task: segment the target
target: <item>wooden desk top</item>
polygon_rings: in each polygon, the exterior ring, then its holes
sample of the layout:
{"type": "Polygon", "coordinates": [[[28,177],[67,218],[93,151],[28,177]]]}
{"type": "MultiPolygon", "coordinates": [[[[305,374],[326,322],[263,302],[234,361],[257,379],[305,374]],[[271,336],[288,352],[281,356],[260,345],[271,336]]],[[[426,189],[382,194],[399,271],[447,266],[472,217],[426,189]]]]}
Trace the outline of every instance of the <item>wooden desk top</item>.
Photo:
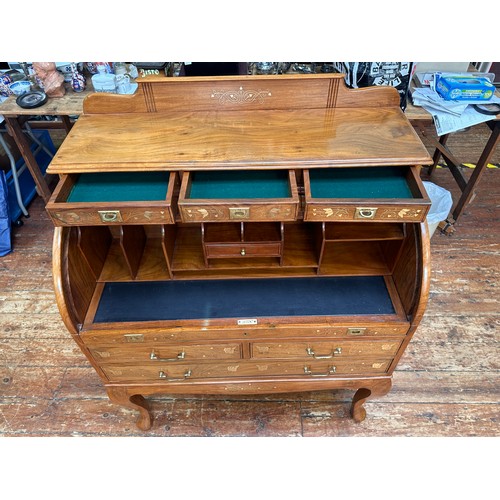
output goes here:
{"type": "Polygon", "coordinates": [[[373,166],[431,164],[432,159],[399,106],[399,96],[394,88],[384,87],[351,90],[346,88],[342,74],[330,75],[293,75],[196,78],[163,78],[141,82],[135,95],[123,96],[95,93],[86,100],[84,110],[49,166],[48,173],[65,173],[148,170],[264,169],[322,168],[336,166],[373,166]]]}
{"type": "Polygon", "coordinates": [[[179,112],[82,115],[62,145],[48,169],[49,173],[66,173],[90,171],[168,170],[275,168],[394,165],[432,164],[427,151],[399,108],[339,108],[325,109],[179,112]]]}

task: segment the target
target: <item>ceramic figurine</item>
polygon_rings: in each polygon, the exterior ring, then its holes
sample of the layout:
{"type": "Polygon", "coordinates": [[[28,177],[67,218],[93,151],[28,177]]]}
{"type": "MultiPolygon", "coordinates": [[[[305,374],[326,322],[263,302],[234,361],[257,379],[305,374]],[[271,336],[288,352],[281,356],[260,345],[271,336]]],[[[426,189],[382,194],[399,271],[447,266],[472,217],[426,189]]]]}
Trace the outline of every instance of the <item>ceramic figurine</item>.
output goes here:
{"type": "Polygon", "coordinates": [[[79,72],[78,71],[75,63],[71,63],[71,83],[72,89],[76,92],[81,92],[85,90],[86,84],[86,80],[84,76],[79,72]]]}
{"type": "Polygon", "coordinates": [[[57,71],[56,66],[54,62],[34,62],[33,64],[36,74],[41,81],[45,92],[47,96],[56,98],[65,96],[64,77],[61,73],[57,71]]]}

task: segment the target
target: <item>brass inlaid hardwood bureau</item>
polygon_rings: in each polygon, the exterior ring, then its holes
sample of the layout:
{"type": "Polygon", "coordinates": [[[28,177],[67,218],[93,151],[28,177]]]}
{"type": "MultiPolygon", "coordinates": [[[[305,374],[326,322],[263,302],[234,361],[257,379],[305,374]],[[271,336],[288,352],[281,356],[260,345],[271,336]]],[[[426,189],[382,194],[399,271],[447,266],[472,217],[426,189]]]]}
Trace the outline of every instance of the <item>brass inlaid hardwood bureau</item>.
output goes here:
{"type": "Polygon", "coordinates": [[[351,414],[357,422],[365,419],[364,401],[389,392],[393,372],[423,315],[429,288],[429,239],[425,219],[430,203],[419,177],[419,166],[433,162],[399,107],[397,90],[387,87],[347,90],[341,74],[168,78],[150,77],[141,81],[135,96],[96,94],[87,97],[82,114],[52,161],[48,172],[60,174],[60,181],[46,207],[55,226],[53,268],[57,302],[65,325],[102,379],[111,400],[139,411],[138,427],[145,430],[152,425],[146,397],[155,393],[184,394],[247,394],[344,389],[354,390],[351,414]]]}

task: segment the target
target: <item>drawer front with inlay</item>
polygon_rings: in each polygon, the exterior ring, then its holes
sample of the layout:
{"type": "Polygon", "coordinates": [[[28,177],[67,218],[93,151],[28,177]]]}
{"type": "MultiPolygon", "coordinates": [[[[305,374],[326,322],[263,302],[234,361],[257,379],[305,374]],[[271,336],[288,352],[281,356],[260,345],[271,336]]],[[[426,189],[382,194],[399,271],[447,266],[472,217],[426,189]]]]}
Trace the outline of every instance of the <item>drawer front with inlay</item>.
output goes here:
{"type": "Polygon", "coordinates": [[[240,340],[253,339],[262,339],[291,338],[300,339],[308,337],[315,338],[341,338],[390,337],[394,336],[401,337],[407,333],[409,327],[408,323],[396,324],[392,326],[386,325],[372,325],[365,323],[358,326],[315,326],[307,325],[301,326],[295,325],[291,326],[281,325],[269,328],[250,325],[233,328],[229,327],[225,328],[204,327],[200,330],[189,327],[166,329],[153,332],[149,331],[132,333],[126,333],[91,330],[83,332],[82,339],[88,347],[99,347],[103,344],[109,345],[132,344],[141,344],[154,342],[181,341],[199,341],[201,336],[204,340],[227,339],[236,339],[240,340]]]}
{"type": "Polygon", "coordinates": [[[62,176],[46,207],[48,212],[56,226],[80,226],[136,224],[146,225],[151,224],[175,224],[175,205],[172,200],[175,186],[178,185],[178,175],[173,172],[155,172],[143,173],[141,177],[137,177],[134,173],[118,173],[112,173],[72,175],[62,176]],[[130,185],[133,180],[137,185],[134,190],[130,185]],[[137,179],[142,180],[142,190],[141,183],[137,179]]]}
{"type": "Polygon", "coordinates": [[[240,242],[242,243],[226,244],[205,244],[206,256],[209,258],[244,257],[272,257],[281,255],[281,243],[254,243],[240,242]]]}
{"type": "Polygon", "coordinates": [[[135,362],[145,363],[149,361],[154,364],[162,362],[169,362],[176,363],[182,361],[199,360],[230,359],[240,359],[242,354],[242,349],[241,344],[236,343],[232,344],[202,345],[160,345],[146,346],[140,345],[128,347],[124,346],[116,347],[117,346],[94,347],[89,350],[96,360],[101,364],[135,362]]]}
{"type": "Polygon", "coordinates": [[[103,365],[102,368],[111,382],[123,382],[127,381],[138,382],[186,382],[207,379],[235,379],[248,377],[254,379],[267,379],[277,377],[291,377],[303,379],[332,377],[350,375],[374,375],[388,372],[391,361],[386,359],[359,360],[345,361],[333,360],[319,361],[311,359],[310,361],[285,361],[281,362],[264,360],[258,361],[236,361],[229,363],[187,363],[165,364],[159,363],[155,365],[148,364],[134,365],[103,365]]]}
{"type": "Polygon", "coordinates": [[[298,190],[294,171],[281,171],[263,170],[261,171],[225,171],[203,172],[184,172],[179,197],[179,210],[182,221],[188,223],[192,222],[283,221],[296,221],[299,203],[298,190]]]}
{"type": "Polygon", "coordinates": [[[346,168],[330,169],[304,170],[305,204],[304,220],[312,221],[399,222],[423,222],[430,207],[430,201],[420,179],[417,167],[368,167],[350,169],[346,168]]]}
{"type": "Polygon", "coordinates": [[[251,348],[252,358],[268,359],[307,358],[318,359],[336,359],[356,356],[361,357],[368,357],[372,356],[381,357],[393,357],[396,353],[401,343],[400,340],[370,342],[368,341],[339,341],[335,342],[319,342],[315,341],[295,343],[290,342],[284,343],[253,343],[251,348]]]}

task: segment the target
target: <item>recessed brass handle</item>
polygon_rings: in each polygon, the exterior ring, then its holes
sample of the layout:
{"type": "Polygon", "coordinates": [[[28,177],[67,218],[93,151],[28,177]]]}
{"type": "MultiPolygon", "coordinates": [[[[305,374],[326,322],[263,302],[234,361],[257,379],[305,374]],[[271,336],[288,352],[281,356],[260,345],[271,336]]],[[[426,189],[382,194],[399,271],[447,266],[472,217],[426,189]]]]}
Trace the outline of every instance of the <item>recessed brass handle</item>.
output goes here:
{"type": "Polygon", "coordinates": [[[336,367],[332,365],[329,369],[327,373],[316,374],[311,371],[310,367],[305,366],[304,369],[304,374],[313,377],[327,377],[331,375],[336,373],[336,367]]]}
{"type": "Polygon", "coordinates": [[[150,359],[155,361],[168,362],[181,360],[185,359],[186,355],[184,351],[183,351],[176,356],[178,357],[172,358],[159,358],[156,354],[154,350],[153,350],[150,355],[150,359]]]}
{"type": "Polygon", "coordinates": [[[189,368],[184,374],[184,378],[169,378],[167,373],[163,372],[165,371],[160,371],[159,374],[159,378],[162,379],[166,380],[170,382],[183,381],[187,379],[192,376],[192,372],[189,368]]]}
{"type": "Polygon", "coordinates": [[[230,207],[229,210],[229,217],[231,220],[235,220],[248,219],[250,216],[250,208],[248,207],[230,207]]]}
{"type": "Polygon", "coordinates": [[[362,335],[365,333],[366,329],[367,328],[358,328],[352,327],[354,328],[348,328],[347,330],[347,334],[350,335],[362,335]]]}
{"type": "Polygon", "coordinates": [[[360,219],[372,219],[374,218],[377,211],[377,208],[365,207],[357,207],[355,211],[355,218],[360,219]]]}
{"type": "Polygon", "coordinates": [[[334,349],[333,348],[331,353],[326,355],[318,355],[314,352],[313,348],[308,347],[306,350],[307,354],[315,359],[330,359],[334,357],[335,355],[339,355],[342,353],[342,349],[339,347],[334,349]]]}
{"type": "Polygon", "coordinates": [[[122,219],[121,214],[119,210],[115,210],[113,211],[98,211],[99,217],[100,215],[101,222],[107,223],[116,222],[122,222],[122,219]]]}

